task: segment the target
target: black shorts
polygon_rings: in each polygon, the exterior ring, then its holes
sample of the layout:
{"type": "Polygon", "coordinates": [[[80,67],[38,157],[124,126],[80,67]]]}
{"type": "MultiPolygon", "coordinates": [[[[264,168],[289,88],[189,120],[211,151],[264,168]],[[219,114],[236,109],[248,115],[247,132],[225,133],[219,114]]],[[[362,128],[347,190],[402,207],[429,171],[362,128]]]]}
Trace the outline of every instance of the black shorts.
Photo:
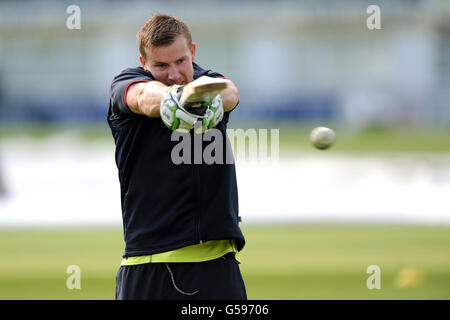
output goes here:
{"type": "Polygon", "coordinates": [[[139,265],[127,266],[121,266],[116,277],[116,287],[115,296],[116,300],[213,300],[246,300],[247,298],[245,287],[238,263],[235,259],[233,254],[230,253],[220,258],[204,262],[186,263],[148,263],[139,265]]]}

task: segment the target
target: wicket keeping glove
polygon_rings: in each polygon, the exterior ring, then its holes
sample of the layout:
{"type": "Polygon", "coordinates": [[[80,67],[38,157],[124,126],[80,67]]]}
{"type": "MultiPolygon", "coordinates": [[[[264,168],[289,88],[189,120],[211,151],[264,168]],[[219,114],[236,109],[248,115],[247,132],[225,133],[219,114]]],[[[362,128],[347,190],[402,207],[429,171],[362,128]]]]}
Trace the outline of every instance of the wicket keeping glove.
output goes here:
{"type": "Polygon", "coordinates": [[[218,123],[223,119],[224,113],[223,105],[220,93],[213,99],[212,103],[206,111],[206,117],[203,122],[204,126],[206,126],[206,131],[217,126],[218,123]]]}
{"type": "Polygon", "coordinates": [[[195,132],[198,133],[205,132],[217,126],[218,123],[223,119],[224,113],[223,105],[222,100],[219,93],[211,102],[204,102],[203,107],[199,108],[194,109],[199,109],[205,108],[204,109],[201,114],[197,111],[192,108],[186,107],[189,114],[196,112],[196,116],[198,117],[198,121],[195,125],[195,132]]]}
{"type": "Polygon", "coordinates": [[[161,118],[164,123],[167,127],[173,131],[189,132],[194,126],[198,119],[195,115],[188,112],[180,106],[178,101],[179,97],[178,90],[183,86],[173,85],[169,90],[163,97],[161,101],[160,108],[160,112],[161,118]]]}
{"type": "Polygon", "coordinates": [[[161,102],[160,110],[161,118],[168,128],[174,131],[179,131],[188,132],[195,127],[196,133],[205,132],[214,127],[223,119],[224,113],[222,100],[220,94],[215,97],[212,101],[205,101],[201,107],[180,106],[179,99],[182,93],[183,86],[175,85],[174,84],[164,96],[161,102]]]}

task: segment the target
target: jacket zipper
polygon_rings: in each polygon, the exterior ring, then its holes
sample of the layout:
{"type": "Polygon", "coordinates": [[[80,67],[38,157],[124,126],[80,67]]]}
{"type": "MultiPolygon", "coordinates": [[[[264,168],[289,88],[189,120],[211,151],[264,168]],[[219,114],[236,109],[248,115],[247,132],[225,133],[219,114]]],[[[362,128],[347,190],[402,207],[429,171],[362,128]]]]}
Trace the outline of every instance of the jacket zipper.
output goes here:
{"type": "Polygon", "coordinates": [[[200,226],[201,222],[201,214],[202,208],[200,199],[201,193],[200,175],[199,170],[199,165],[201,164],[193,164],[194,167],[196,172],[197,192],[197,206],[198,210],[197,217],[198,215],[197,222],[197,231],[198,239],[200,244],[203,243],[201,235],[201,230],[200,226]]]}

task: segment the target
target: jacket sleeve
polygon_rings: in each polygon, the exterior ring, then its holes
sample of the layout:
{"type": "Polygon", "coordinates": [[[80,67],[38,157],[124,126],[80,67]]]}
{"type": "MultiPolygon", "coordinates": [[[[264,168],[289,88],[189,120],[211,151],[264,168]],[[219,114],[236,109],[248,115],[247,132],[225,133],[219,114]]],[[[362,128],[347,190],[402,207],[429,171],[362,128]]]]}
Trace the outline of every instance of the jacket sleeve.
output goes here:
{"type": "Polygon", "coordinates": [[[126,102],[126,96],[128,88],[135,83],[142,82],[146,82],[154,80],[151,75],[141,68],[130,68],[124,70],[112,80],[110,91],[110,102],[108,116],[108,121],[112,124],[119,126],[123,123],[136,116],[129,108],[126,102]]]}

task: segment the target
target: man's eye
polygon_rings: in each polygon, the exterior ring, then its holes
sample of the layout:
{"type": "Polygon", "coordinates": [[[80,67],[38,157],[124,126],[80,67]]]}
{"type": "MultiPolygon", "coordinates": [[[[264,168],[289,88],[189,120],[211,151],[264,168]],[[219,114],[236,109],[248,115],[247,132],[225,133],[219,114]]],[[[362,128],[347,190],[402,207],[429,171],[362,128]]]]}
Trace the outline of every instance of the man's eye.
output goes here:
{"type": "Polygon", "coordinates": [[[180,59],[176,62],[178,62],[178,64],[180,64],[184,62],[184,59],[180,59]]]}

